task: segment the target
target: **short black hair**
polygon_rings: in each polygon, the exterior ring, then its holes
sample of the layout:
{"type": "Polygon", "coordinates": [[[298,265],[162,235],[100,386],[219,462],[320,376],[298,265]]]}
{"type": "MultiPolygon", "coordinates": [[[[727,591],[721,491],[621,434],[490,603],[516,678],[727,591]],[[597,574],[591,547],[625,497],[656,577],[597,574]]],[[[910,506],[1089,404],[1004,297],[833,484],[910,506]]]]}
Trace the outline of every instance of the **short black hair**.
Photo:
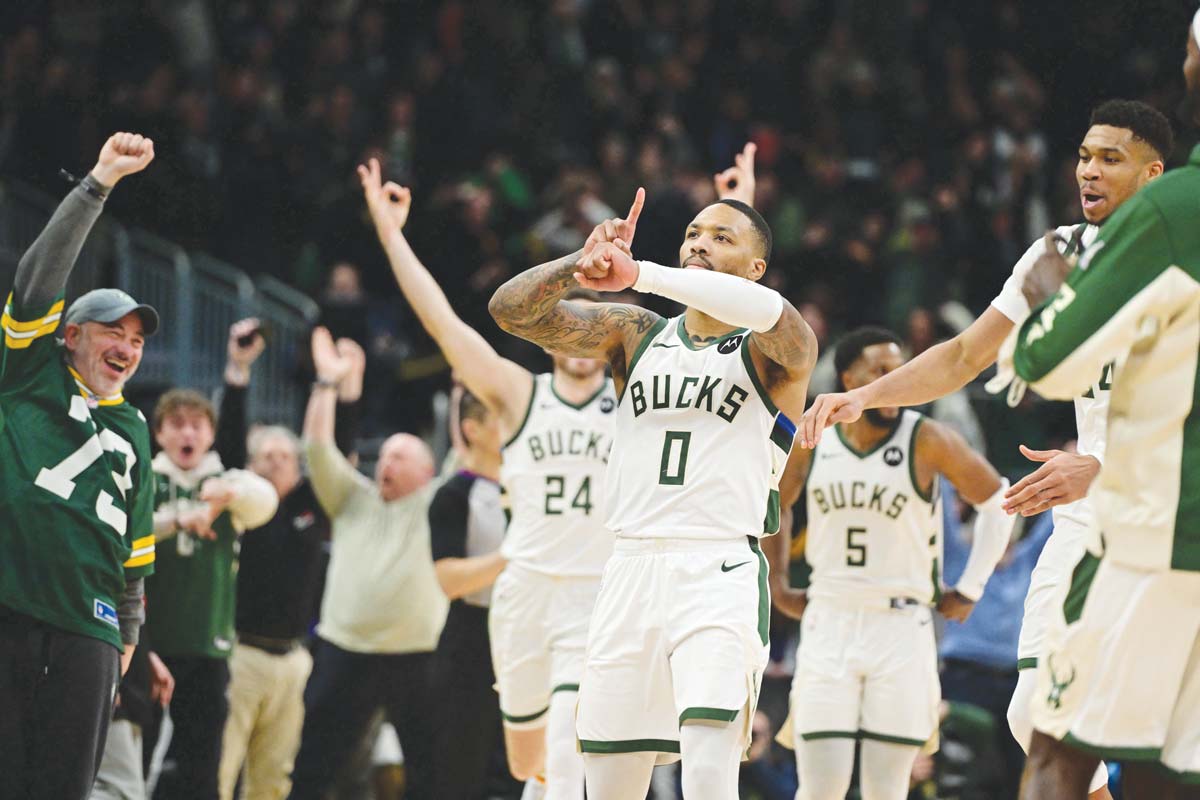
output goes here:
{"type": "Polygon", "coordinates": [[[899,336],[890,330],[876,326],[865,326],[854,330],[842,337],[837,344],[834,355],[835,374],[838,391],[847,391],[842,379],[842,374],[852,366],[862,355],[866,348],[879,344],[889,344],[903,345],[899,336]]]}
{"type": "Polygon", "coordinates": [[[471,444],[463,426],[464,420],[473,419],[480,423],[484,422],[488,417],[489,411],[484,403],[464,386],[461,386],[461,393],[458,406],[458,418],[459,432],[463,442],[468,448],[471,444]]]}
{"type": "Polygon", "coordinates": [[[773,236],[769,225],[763,217],[751,206],[741,201],[734,199],[723,199],[718,202],[729,206],[739,211],[749,219],[756,234],[760,241],[764,261],[769,265],[773,246],[773,236]]]}
{"type": "Polygon", "coordinates": [[[1092,110],[1089,125],[1104,125],[1131,130],[1134,138],[1143,141],[1149,146],[1165,161],[1172,153],[1174,146],[1174,134],[1170,123],[1166,116],[1145,102],[1119,99],[1110,99],[1099,104],[1092,110]]]}

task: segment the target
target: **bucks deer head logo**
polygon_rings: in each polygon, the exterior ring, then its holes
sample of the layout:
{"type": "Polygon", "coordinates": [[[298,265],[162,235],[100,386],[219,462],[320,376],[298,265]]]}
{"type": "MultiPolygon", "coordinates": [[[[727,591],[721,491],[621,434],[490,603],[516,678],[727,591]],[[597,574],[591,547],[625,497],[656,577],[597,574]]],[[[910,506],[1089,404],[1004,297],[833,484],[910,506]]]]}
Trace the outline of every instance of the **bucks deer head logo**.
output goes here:
{"type": "Polygon", "coordinates": [[[1072,665],[1068,676],[1064,679],[1060,678],[1059,674],[1055,668],[1053,654],[1048,659],[1051,681],[1051,689],[1047,697],[1047,703],[1055,710],[1060,709],[1062,704],[1062,694],[1074,681],[1076,677],[1076,670],[1072,665]]]}

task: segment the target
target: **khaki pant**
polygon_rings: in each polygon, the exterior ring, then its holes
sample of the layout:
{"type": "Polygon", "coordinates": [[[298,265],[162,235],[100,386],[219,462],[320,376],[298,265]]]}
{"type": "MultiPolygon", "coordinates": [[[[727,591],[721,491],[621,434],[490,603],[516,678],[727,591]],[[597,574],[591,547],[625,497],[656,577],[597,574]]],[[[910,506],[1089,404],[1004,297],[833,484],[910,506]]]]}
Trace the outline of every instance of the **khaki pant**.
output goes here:
{"type": "Polygon", "coordinates": [[[219,778],[221,800],[232,800],[239,775],[245,765],[242,796],[247,800],[279,800],[289,795],[290,777],[299,745],[304,715],[303,693],[313,663],[308,649],[298,648],[285,655],[275,655],[241,643],[235,649],[230,659],[229,712],[224,732],[219,778]]]}

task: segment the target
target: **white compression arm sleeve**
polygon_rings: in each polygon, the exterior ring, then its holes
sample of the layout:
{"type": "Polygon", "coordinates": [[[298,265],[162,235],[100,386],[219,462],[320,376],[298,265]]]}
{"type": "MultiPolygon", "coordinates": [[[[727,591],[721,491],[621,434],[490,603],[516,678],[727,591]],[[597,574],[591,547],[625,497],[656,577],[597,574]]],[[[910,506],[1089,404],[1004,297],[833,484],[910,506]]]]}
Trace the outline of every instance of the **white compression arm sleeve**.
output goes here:
{"type": "Polygon", "coordinates": [[[639,261],[639,276],[633,287],[636,291],[660,295],[694,308],[726,324],[762,333],[771,330],[782,316],[784,300],[778,292],[737,276],[707,270],[670,268],[648,261],[639,261]]]}
{"type": "Polygon", "coordinates": [[[1008,545],[1015,519],[1004,511],[1002,505],[1005,493],[1009,486],[1008,480],[1002,478],[1000,487],[992,496],[982,503],[974,506],[977,513],[975,522],[972,548],[966,565],[956,587],[958,592],[972,601],[977,601],[982,595],[986,584],[1008,545]]]}

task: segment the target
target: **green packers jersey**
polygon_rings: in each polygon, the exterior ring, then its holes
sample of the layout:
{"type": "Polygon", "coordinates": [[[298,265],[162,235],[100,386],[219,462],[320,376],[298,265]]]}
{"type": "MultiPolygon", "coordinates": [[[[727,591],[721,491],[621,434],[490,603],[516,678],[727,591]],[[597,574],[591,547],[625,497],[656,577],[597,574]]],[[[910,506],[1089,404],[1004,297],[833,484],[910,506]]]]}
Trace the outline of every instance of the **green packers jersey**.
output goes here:
{"type": "Polygon", "coordinates": [[[1103,469],[1090,491],[1108,559],[1139,570],[1200,570],[1200,408],[1197,404],[1200,370],[1200,149],[1194,149],[1188,164],[1148,184],[1111,216],[1055,296],[1033,313],[1018,332],[1013,362],[1017,374],[1044,396],[1066,399],[1078,396],[1091,387],[1106,365],[1115,360],[1108,417],[1108,440],[1103,469]]]}
{"type": "Polygon", "coordinates": [[[4,345],[0,353],[0,412],[4,421],[0,440],[0,605],[75,634],[93,636],[122,648],[116,608],[127,580],[152,573],[155,555],[152,522],[154,479],[151,469],[149,432],[144,416],[121,397],[98,398],[65,362],[62,350],[51,335],[58,326],[64,303],[61,297],[48,308],[20,308],[11,294],[3,312],[4,345]]]}
{"type": "MultiPolygon", "coordinates": [[[[211,525],[217,536],[216,540],[201,538],[187,531],[181,531],[159,542],[155,575],[147,583],[147,626],[157,653],[174,656],[227,657],[231,652],[234,636],[237,537],[229,511],[224,511],[211,525]]],[[[172,507],[178,511],[187,510],[197,500],[203,480],[223,473],[219,459],[213,454],[183,482],[163,452],[154,461],[156,480],[155,510],[172,507]]]]}

